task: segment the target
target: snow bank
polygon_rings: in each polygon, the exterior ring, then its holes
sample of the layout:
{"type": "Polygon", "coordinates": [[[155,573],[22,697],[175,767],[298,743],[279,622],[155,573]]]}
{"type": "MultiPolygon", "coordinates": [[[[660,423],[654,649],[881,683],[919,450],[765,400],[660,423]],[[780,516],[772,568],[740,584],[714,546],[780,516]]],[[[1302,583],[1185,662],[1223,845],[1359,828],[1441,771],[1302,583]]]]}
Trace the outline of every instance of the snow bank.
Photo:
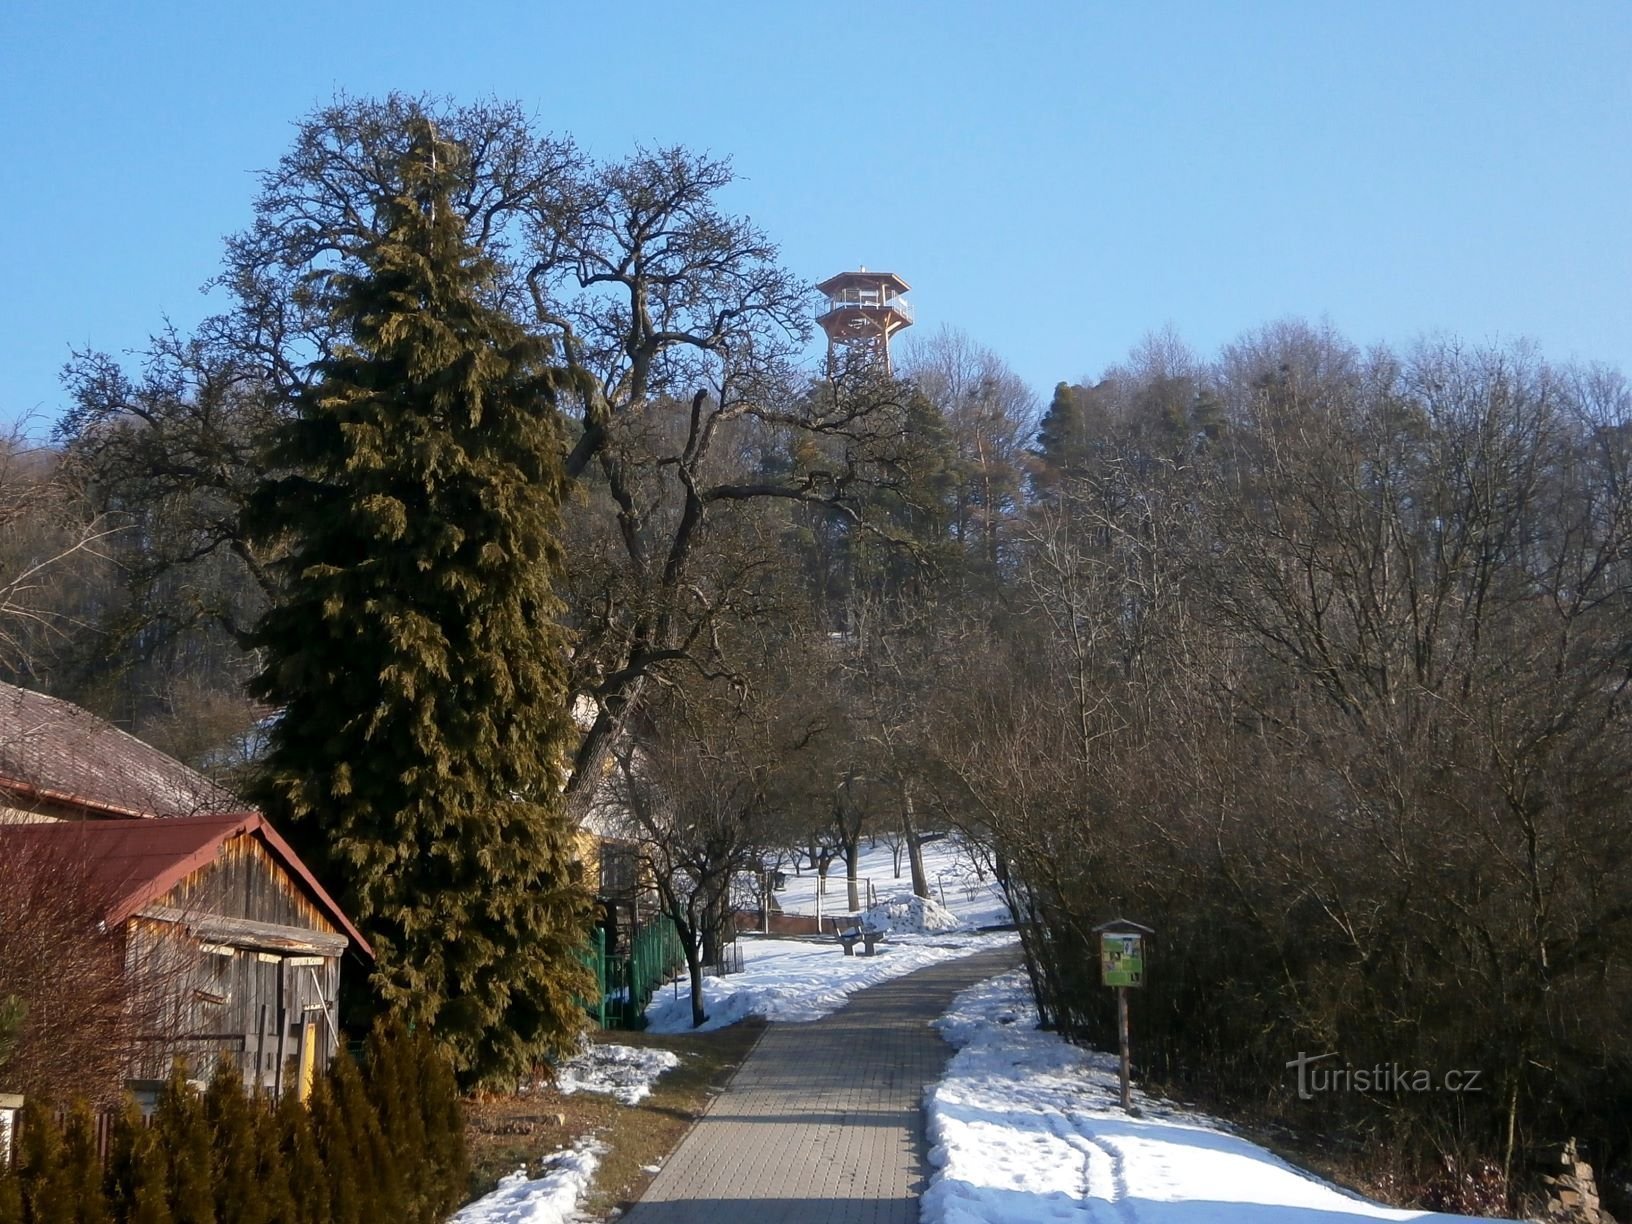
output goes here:
{"type": "Polygon", "coordinates": [[[562,1224],[575,1218],[576,1205],[588,1190],[604,1149],[592,1139],[584,1139],[574,1147],[543,1158],[541,1175],[530,1180],[525,1169],[506,1176],[492,1193],[464,1207],[451,1218],[450,1224],[562,1224]]]}
{"type": "Polygon", "coordinates": [[[910,933],[921,934],[950,932],[962,928],[964,924],[956,915],[933,899],[925,899],[906,893],[884,899],[865,911],[862,916],[862,927],[893,933],[910,933]]]}
{"type": "Polygon", "coordinates": [[[563,1093],[586,1092],[610,1095],[624,1105],[634,1105],[649,1095],[652,1085],[660,1075],[678,1065],[678,1055],[666,1050],[587,1042],[581,1052],[556,1068],[556,1088],[563,1093]]]}
{"type": "Polygon", "coordinates": [[[1071,1047],[1054,1035],[1036,1031],[1037,1018],[1023,974],[1015,972],[980,984],[960,994],[936,1027],[958,1050],[940,1083],[926,1093],[932,1179],[921,1204],[923,1224],[1023,1224],[1050,1220],[1137,1221],[1150,1224],[1349,1224],[1361,1220],[1464,1220],[1473,1218],[1386,1208],[1320,1181],[1208,1119],[1134,1093],[1143,1117],[1131,1118],[1120,1111],[1115,1057],[1071,1047]]]}
{"type": "Polygon", "coordinates": [[[715,1030],[754,1015],[778,1022],[810,1022],[838,1010],[855,991],[936,963],[1016,941],[1013,933],[894,937],[878,947],[876,956],[845,956],[836,940],[782,940],[740,935],[744,951],[744,972],[724,977],[704,977],[704,1005],[709,1018],[700,1030],[691,1029],[689,988],[683,976],[677,987],[661,988],[647,1008],[648,1032],[670,1033],[715,1030]]]}

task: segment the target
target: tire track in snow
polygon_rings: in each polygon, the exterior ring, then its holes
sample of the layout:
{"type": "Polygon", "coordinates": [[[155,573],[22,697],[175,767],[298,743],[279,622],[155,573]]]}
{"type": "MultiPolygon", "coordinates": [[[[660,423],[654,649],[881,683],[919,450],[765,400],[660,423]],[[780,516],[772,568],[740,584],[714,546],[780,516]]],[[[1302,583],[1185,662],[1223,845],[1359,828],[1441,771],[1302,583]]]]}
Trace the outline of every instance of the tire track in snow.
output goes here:
{"type": "Polygon", "coordinates": [[[1089,1220],[1097,1224],[1102,1221],[1106,1224],[1137,1224],[1140,1216],[1128,1194],[1125,1157],[1115,1145],[1083,1131],[1068,1117],[1051,1113],[1048,1117],[1052,1133],[1081,1156],[1083,1162],[1080,1198],[1089,1220]],[[1108,1193],[1096,1193],[1096,1186],[1108,1185],[1108,1193]]]}

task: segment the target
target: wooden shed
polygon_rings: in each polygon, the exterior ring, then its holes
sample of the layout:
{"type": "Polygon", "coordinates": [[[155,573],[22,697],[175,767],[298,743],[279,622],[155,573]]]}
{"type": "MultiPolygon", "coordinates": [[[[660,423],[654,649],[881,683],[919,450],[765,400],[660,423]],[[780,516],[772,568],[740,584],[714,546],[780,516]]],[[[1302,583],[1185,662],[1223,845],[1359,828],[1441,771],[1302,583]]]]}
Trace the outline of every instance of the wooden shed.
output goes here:
{"type": "Polygon", "coordinates": [[[247,1082],[278,1094],[293,1087],[304,1096],[316,1071],[324,1067],[340,1043],[336,1003],[342,964],[349,954],[362,962],[373,955],[366,941],[288,845],[259,813],[0,825],[0,853],[62,856],[82,866],[105,912],[104,927],[121,942],[129,987],[146,1005],[138,1009],[149,1032],[129,1076],[134,1081],[161,1079],[177,1055],[185,1057],[192,1077],[208,1077],[223,1056],[242,1069],[247,1082]]]}

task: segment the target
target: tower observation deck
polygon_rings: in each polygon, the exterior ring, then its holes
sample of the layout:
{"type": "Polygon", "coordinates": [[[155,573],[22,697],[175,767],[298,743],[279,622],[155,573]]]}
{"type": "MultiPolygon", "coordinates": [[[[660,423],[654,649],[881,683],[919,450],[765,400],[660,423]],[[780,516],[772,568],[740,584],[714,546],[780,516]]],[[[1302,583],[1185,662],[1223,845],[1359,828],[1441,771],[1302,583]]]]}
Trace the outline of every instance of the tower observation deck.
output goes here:
{"type": "Polygon", "coordinates": [[[827,371],[830,378],[834,377],[845,360],[880,363],[886,376],[893,374],[890,353],[890,338],[913,323],[913,309],[903,296],[911,287],[895,273],[869,272],[864,268],[835,275],[817,285],[817,290],[827,297],[826,307],[816,320],[828,337],[827,371]]]}

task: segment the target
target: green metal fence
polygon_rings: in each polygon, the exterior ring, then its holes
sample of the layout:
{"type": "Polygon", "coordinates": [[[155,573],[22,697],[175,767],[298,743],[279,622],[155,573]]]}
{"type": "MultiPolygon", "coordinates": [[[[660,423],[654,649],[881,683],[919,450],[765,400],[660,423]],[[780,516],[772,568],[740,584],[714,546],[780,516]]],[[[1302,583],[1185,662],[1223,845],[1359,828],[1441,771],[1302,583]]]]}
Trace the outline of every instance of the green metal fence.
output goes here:
{"type": "Polygon", "coordinates": [[[684,951],[674,923],[666,917],[659,917],[635,930],[627,952],[611,955],[606,953],[604,928],[595,927],[591,944],[585,955],[586,963],[595,971],[599,987],[599,998],[585,1004],[602,1028],[638,1028],[647,1005],[656,989],[685,965],[684,951]]]}

